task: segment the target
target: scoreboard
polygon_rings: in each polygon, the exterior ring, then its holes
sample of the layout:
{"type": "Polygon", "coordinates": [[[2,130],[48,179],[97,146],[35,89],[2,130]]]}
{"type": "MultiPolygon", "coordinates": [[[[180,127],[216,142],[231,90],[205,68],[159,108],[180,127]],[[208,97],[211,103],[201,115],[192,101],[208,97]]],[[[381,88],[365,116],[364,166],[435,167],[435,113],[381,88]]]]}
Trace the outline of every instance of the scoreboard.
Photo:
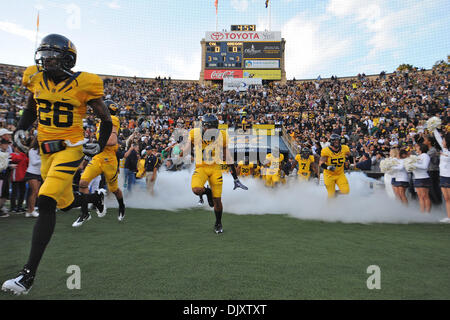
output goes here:
{"type": "Polygon", "coordinates": [[[205,80],[221,80],[213,77],[217,75],[250,78],[255,78],[260,77],[264,80],[281,80],[282,68],[281,60],[284,59],[284,54],[283,43],[281,37],[281,32],[261,31],[256,31],[256,25],[231,25],[231,31],[213,32],[206,32],[204,51],[204,64],[202,68],[205,80]]]}
{"type": "Polygon", "coordinates": [[[206,63],[205,68],[210,68],[214,69],[219,68],[224,68],[241,69],[243,64],[242,60],[243,42],[208,42],[206,45],[206,63]]]}

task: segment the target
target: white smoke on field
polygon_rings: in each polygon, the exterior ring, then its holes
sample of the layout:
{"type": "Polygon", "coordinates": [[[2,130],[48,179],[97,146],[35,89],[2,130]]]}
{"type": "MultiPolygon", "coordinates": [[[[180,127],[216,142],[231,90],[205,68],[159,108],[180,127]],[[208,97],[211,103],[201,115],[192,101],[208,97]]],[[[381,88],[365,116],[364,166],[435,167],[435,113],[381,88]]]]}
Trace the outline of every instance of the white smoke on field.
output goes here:
{"type": "MultiPolygon", "coordinates": [[[[244,178],[240,180],[250,188],[246,191],[241,189],[233,190],[233,178],[228,174],[224,175],[222,199],[224,212],[238,214],[285,214],[300,219],[350,223],[435,223],[446,215],[444,207],[433,208],[431,214],[424,214],[420,212],[417,200],[411,200],[408,207],[403,206],[399,201],[389,198],[381,183],[360,173],[355,172],[347,175],[350,186],[350,195],[339,195],[336,199],[328,200],[325,186],[313,182],[303,183],[297,182],[294,178],[286,184],[273,189],[265,187],[260,179],[244,178]]],[[[160,171],[158,175],[155,186],[155,194],[150,197],[145,188],[145,180],[141,179],[130,194],[125,193],[125,202],[127,207],[166,210],[173,210],[195,208],[203,208],[207,210],[212,210],[207,204],[206,195],[204,205],[200,207],[198,203],[199,197],[193,194],[190,187],[192,172],[186,170],[175,172],[160,171]]],[[[113,196],[109,196],[106,203],[108,207],[117,207],[117,203],[113,196]]]]}

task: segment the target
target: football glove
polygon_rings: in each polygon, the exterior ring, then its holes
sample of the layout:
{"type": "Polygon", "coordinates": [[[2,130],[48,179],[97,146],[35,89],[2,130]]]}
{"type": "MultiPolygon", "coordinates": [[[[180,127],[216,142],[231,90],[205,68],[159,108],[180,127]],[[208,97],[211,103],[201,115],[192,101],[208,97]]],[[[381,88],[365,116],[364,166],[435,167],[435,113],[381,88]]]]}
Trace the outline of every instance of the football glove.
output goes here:
{"type": "Polygon", "coordinates": [[[239,179],[235,179],[237,180],[234,180],[234,186],[233,190],[237,189],[238,188],[245,189],[243,190],[248,190],[248,187],[242,184],[239,179]]]}
{"type": "Polygon", "coordinates": [[[88,161],[86,162],[90,162],[92,159],[92,157],[87,155],[85,155],[83,160],[88,161]]]}
{"type": "Polygon", "coordinates": [[[24,141],[26,140],[27,136],[25,131],[23,130],[17,130],[14,132],[14,136],[13,138],[15,143],[19,148],[22,152],[27,153],[29,149],[28,147],[24,145],[24,141]]]}
{"type": "Polygon", "coordinates": [[[87,143],[83,145],[83,153],[87,156],[92,157],[101,152],[100,145],[97,143],[87,143]]]}
{"type": "Polygon", "coordinates": [[[327,167],[327,170],[334,171],[336,170],[336,167],[333,165],[331,165],[327,167]]]}

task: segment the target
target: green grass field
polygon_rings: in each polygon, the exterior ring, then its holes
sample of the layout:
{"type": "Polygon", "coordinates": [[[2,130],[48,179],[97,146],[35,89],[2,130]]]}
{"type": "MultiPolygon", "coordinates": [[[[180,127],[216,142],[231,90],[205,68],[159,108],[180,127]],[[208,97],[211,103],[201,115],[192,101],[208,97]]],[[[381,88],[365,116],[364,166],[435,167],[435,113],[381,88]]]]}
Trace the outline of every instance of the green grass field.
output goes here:
{"type": "MultiPolygon", "coordinates": [[[[214,213],[202,210],[186,210],[178,212],[128,209],[126,219],[122,224],[117,221],[117,209],[110,209],[107,216],[101,219],[94,214],[92,219],[79,229],[70,227],[79,212],[58,213],[55,232],[41,263],[34,286],[27,296],[16,297],[0,291],[0,299],[214,299],[224,300],[259,299],[282,300],[319,299],[450,299],[450,225],[415,224],[405,225],[381,224],[366,225],[304,221],[280,215],[243,215],[223,214],[224,234],[218,235],[213,233],[214,213]],[[81,290],[68,290],[65,283],[70,275],[66,272],[68,265],[78,265],[81,269],[81,290]],[[366,285],[369,265],[378,265],[381,270],[381,290],[369,290],[366,285]]],[[[16,275],[27,259],[34,220],[16,215],[0,220],[0,282],[16,275]]]]}

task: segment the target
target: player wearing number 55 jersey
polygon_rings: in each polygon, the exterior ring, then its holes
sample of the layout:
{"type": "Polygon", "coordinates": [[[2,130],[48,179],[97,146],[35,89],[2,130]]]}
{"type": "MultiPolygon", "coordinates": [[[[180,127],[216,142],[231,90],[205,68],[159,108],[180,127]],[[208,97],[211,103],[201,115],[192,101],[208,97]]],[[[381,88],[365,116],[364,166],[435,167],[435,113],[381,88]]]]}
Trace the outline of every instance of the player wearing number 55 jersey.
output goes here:
{"type": "Polygon", "coordinates": [[[33,230],[31,250],[28,261],[23,269],[15,279],[8,280],[2,285],[2,290],[10,290],[17,294],[27,293],[31,288],[37,268],[47,245],[51,238],[55,227],[57,207],[64,211],[74,207],[86,206],[89,201],[99,206],[99,196],[93,195],[72,194],[72,180],[77,168],[85,155],[94,156],[103,150],[111,133],[112,125],[110,114],[102,99],[103,95],[103,81],[96,75],[84,72],[72,72],[71,70],[75,65],[77,54],[74,44],[64,36],[52,34],[43,38],[35,54],[36,65],[29,67],[25,70],[22,83],[31,93],[14,136],[14,140],[19,146],[23,146],[22,142],[25,137],[25,132],[37,119],[38,125],[38,141],[40,146],[41,160],[41,174],[44,181],[40,189],[38,199],[39,216],[33,230]],[[86,114],[87,105],[91,106],[94,112],[101,121],[98,143],[92,143],[84,144],[84,135],[82,121],[86,114]]]}
{"type": "Polygon", "coordinates": [[[347,157],[350,153],[350,148],[346,145],[341,145],[340,136],[336,134],[332,134],[330,138],[330,146],[321,150],[321,157],[319,162],[319,166],[324,169],[323,176],[324,174],[324,183],[328,193],[328,197],[331,198],[335,197],[335,186],[337,185],[341,194],[349,194],[349,185],[346,177],[344,173],[344,165],[347,157]]]}

